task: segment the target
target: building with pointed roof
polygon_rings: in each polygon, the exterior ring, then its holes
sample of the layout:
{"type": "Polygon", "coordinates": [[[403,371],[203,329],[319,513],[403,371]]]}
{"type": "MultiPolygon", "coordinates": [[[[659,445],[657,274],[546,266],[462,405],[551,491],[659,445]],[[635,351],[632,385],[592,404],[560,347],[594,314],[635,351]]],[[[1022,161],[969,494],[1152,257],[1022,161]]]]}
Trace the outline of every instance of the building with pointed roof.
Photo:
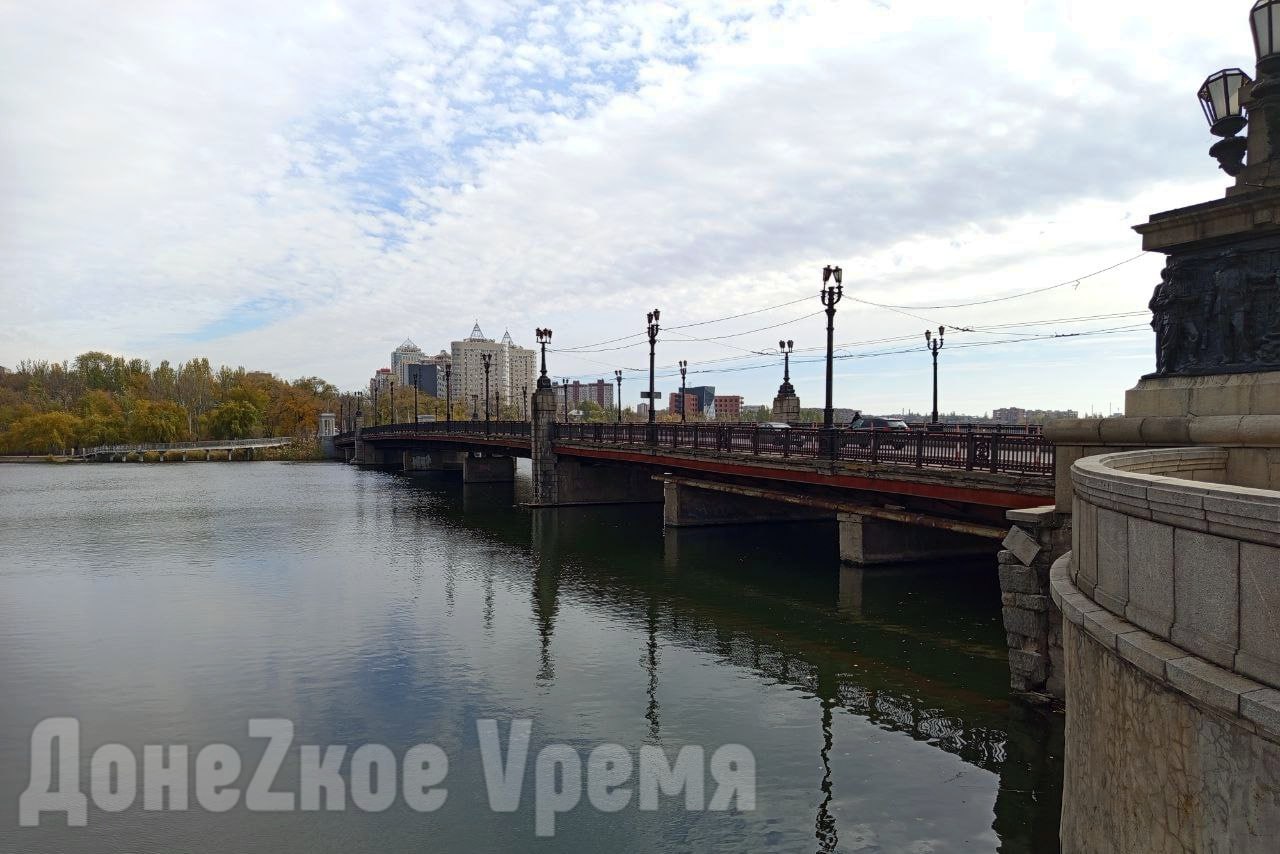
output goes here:
{"type": "Polygon", "coordinates": [[[522,418],[527,414],[523,401],[535,386],[536,352],[516,345],[508,330],[499,342],[485,337],[477,320],[470,335],[465,339],[451,342],[451,355],[453,367],[453,396],[471,411],[473,398],[479,403],[474,407],[483,417],[485,388],[484,354],[490,354],[489,387],[490,412],[496,417],[495,409],[506,406],[519,406],[522,418]]]}

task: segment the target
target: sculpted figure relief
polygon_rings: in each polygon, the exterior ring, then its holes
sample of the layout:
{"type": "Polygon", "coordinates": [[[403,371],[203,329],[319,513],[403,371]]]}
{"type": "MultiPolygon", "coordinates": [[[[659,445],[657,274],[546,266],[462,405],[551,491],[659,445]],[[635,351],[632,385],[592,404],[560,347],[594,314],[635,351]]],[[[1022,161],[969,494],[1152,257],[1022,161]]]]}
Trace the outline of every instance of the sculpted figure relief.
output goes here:
{"type": "Polygon", "coordinates": [[[1157,375],[1189,374],[1280,369],[1280,250],[1266,249],[1249,252],[1230,249],[1206,255],[1170,259],[1149,302],[1156,341],[1157,375]]]}

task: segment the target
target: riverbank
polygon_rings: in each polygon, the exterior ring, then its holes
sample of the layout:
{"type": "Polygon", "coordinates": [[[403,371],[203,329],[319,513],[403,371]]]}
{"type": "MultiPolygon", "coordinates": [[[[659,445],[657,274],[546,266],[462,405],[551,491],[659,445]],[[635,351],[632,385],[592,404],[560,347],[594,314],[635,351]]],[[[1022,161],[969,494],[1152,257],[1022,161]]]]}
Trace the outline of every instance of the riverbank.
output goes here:
{"type": "MultiPolygon", "coordinates": [[[[213,451],[208,453],[199,449],[132,452],[127,455],[127,462],[224,462],[263,461],[286,462],[322,461],[328,459],[319,443],[312,439],[302,439],[281,447],[246,449],[232,449],[229,454],[225,451],[213,451]]],[[[0,455],[0,463],[29,464],[62,464],[87,462],[82,458],[64,455],[34,455],[0,455]]]]}

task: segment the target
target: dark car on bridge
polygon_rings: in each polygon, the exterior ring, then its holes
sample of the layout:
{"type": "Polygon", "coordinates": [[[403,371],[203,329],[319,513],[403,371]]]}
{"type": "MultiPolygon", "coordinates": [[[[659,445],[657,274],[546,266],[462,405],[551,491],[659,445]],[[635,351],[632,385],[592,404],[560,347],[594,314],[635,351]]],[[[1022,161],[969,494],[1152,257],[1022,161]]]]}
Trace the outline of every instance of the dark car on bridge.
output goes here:
{"type": "Polygon", "coordinates": [[[876,434],[880,434],[879,444],[901,450],[907,443],[910,429],[904,421],[877,417],[859,417],[850,422],[849,429],[855,434],[845,443],[865,447],[870,447],[876,434]]]}

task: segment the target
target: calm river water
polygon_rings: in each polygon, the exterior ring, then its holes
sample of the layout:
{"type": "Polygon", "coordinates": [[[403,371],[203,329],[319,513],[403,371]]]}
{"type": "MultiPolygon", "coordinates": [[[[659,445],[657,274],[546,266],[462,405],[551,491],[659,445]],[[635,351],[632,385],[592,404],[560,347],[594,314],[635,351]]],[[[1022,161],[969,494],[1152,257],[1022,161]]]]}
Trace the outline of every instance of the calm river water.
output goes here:
{"type": "Polygon", "coordinates": [[[527,462],[514,489],[362,471],[339,464],[0,465],[0,852],[710,851],[1056,852],[1061,770],[1062,719],[1010,701],[994,561],[859,572],[840,569],[833,530],[824,524],[663,532],[660,507],[527,511],[514,506],[529,491],[527,462]],[[31,773],[31,732],[40,719],[78,717],[85,792],[90,756],[99,745],[122,742],[142,760],[144,744],[186,744],[191,753],[218,741],[242,749],[245,787],[266,742],[247,736],[249,718],[288,718],[296,736],[275,788],[298,792],[298,744],[387,745],[397,758],[416,743],[437,744],[448,757],[447,800],[435,813],[414,812],[400,798],[385,812],[294,812],[204,811],[193,796],[187,811],[144,811],[141,785],[133,807],[113,814],[89,805],[88,827],[69,828],[63,815],[44,814],[39,828],[18,827],[18,801],[31,773]],[[638,755],[641,744],[660,744],[672,758],[685,745],[745,744],[757,762],[755,810],[686,811],[683,797],[660,797],[658,811],[598,812],[586,798],[556,821],[554,838],[535,838],[534,757],[545,744],[566,743],[582,754],[611,741],[638,755]],[[512,719],[534,721],[524,794],[515,813],[490,811],[476,720],[496,719],[504,741],[512,719]]]}

